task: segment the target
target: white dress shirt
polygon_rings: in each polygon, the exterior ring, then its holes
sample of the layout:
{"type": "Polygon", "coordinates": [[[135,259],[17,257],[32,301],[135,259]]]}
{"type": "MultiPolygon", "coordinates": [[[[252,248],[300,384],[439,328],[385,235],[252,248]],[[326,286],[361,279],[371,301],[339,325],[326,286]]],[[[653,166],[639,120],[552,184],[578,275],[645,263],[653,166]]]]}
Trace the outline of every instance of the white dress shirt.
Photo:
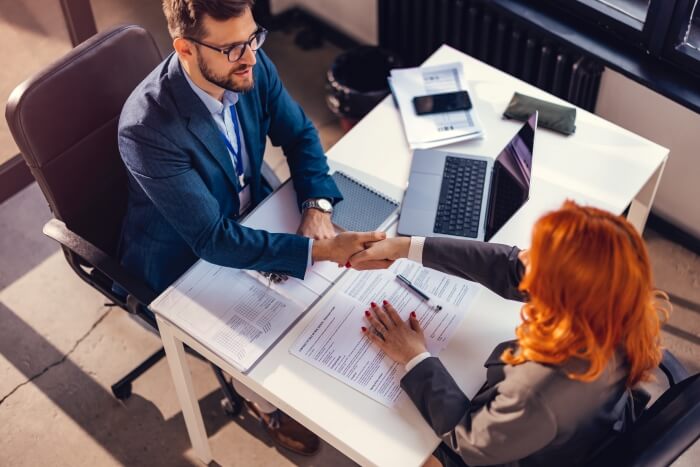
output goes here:
{"type": "MultiPolygon", "coordinates": [[[[411,237],[407,259],[422,264],[423,252],[425,237],[411,237]]],[[[406,363],[405,368],[407,373],[409,372],[422,361],[431,356],[431,354],[426,351],[415,356],[410,361],[406,363]]]]}

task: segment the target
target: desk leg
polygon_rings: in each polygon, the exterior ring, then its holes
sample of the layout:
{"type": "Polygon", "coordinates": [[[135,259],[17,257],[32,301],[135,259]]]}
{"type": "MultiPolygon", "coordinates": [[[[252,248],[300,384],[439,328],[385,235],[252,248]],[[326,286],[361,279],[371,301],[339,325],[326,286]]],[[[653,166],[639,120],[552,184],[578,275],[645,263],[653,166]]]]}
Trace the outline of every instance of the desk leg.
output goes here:
{"type": "Polygon", "coordinates": [[[652,205],[667,161],[667,156],[632,201],[628,212],[627,219],[637,230],[641,235],[643,231],[652,205]]]}
{"type": "Polygon", "coordinates": [[[170,324],[157,317],[160,334],[166,354],[176,392],[179,400],[189,436],[194,450],[197,456],[203,463],[208,464],[213,460],[198,401],[194,391],[191,376],[187,362],[183,343],[172,334],[170,324]]]}

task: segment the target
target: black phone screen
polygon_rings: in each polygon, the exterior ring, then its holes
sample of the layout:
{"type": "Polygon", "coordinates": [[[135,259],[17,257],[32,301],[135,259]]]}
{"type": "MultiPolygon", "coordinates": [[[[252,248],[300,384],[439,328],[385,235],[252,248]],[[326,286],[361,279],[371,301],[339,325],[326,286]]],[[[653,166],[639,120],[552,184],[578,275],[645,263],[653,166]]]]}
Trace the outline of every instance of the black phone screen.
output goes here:
{"type": "Polygon", "coordinates": [[[468,110],[473,106],[466,90],[448,93],[420,96],[414,97],[413,102],[416,113],[419,115],[448,112],[462,110],[468,110]]]}

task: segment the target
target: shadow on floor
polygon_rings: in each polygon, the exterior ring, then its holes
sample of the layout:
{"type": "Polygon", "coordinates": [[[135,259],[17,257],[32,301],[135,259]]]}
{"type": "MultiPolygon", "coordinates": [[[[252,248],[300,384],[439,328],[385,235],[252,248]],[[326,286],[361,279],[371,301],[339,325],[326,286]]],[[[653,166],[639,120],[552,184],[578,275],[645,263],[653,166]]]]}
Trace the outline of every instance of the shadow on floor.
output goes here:
{"type": "MultiPolygon", "coordinates": [[[[4,324],[0,337],[0,354],[19,371],[59,409],[69,417],[122,465],[175,466],[199,465],[183,455],[191,446],[181,412],[166,420],[155,404],[135,393],[124,402],[119,401],[89,375],[15,314],[11,309],[0,303],[0,323],[4,324]]],[[[217,388],[199,400],[208,437],[213,437],[228,423],[234,422],[251,435],[267,446],[276,448],[258,420],[246,411],[233,419],[225,414],[220,405],[222,394],[217,388]]],[[[338,455],[325,444],[320,453],[313,457],[300,456],[283,449],[277,449],[278,453],[296,465],[316,465],[338,455]]],[[[15,394],[1,394],[0,405],[9,401],[15,394]]],[[[209,466],[215,466],[220,464],[213,462],[209,466]]]]}

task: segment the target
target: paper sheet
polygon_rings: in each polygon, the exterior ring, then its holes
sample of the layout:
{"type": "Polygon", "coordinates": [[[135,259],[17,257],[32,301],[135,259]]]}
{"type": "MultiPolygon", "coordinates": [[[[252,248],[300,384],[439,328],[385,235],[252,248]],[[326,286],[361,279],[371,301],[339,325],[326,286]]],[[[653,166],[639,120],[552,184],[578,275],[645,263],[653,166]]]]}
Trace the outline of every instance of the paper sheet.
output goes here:
{"type": "Polygon", "coordinates": [[[301,305],[268,288],[242,271],[223,267],[200,261],[152,303],[151,307],[174,324],[184,330],[241,371],[247,371],[281,336],[301,315],[306,310],[301,305]]]}
{"type": "Polygon", "coordinates": [[[363,314],[371,301],[379,303],[386,299],[394,306],[405,321],[411,311],[415,311],[426,336],[428,351],[436,357],[447,346],[451,337],[467,313],[480,287],[476,284],[426,268],[407,260],[396,261],[389,270],[367,271],[363,272],[353,271],[346,276],[328,301],[317,310],[316,315],[291,348],[291,353],[384,405],[393,406],[401,396],[400,380],[405,373],[403,366],[395,363],[370,343],[360,330],[362,326],[368,326],[363,314]],[[399,272],[411,280],[416,286],[429,295],[434,303],[442,305],[443,309],[437,312],[426,304],[412,291],[400,283],[395,277],[399,272]]]}
{"type": "Polygon", "coordinates": [[[399,107],[409,145],[413,149],[434,147],[483,136],[483,131],[476,112],[474,108],[467,111],[458,111],[427,115],[417,115],[413,107],[412,99],[417,96],[466,90],[472,95],[464,78],[461,62],[436,66],[398,69],[391,70],[390,85],[399,107]]]}

